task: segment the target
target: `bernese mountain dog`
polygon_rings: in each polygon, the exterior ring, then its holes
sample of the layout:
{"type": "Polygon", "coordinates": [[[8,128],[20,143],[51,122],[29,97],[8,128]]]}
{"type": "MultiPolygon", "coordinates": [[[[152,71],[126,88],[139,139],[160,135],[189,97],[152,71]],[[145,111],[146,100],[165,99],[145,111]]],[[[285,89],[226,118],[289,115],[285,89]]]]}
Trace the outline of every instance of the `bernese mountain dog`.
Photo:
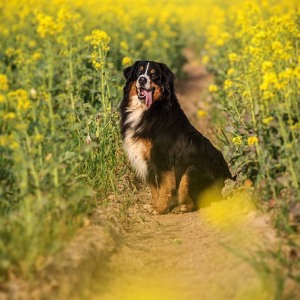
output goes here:
{"type": "Polygon", "coordinates": [[[211,142],[195,129],[191,124],[182,109],[175,94],[174,82],[175,76],[165,64],[152,61],[137,61],[131,66],[124,69],[123,73],[126,79],[123,99],[120,105],[121,121],[121,131],[124,147],[131,164],[140,179],[150,185],[152,196],[152,204],[159,215],[173,210],[179,212],[188,212],[197,208],[199,198],[204,191],[217,184],[220,194],[225,179],[232,177],[228,167],[221,152],[214,147],[211,142]]]}

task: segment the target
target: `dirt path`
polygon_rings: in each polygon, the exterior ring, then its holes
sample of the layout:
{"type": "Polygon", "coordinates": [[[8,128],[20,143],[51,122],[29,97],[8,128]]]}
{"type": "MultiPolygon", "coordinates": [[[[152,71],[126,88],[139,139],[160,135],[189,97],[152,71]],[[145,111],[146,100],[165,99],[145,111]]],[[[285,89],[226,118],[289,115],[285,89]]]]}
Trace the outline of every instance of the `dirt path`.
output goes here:
{"type": "Polygon", "coordinates": [[[186,80],[178,81],[176,85],[176,92],[179,99],[182,107],[184,111],[187,115],[194,126],[203,134],[207,137],[213,138],[212,131],[210,124],[210,118],[209,114],[203,116],[199,118],[197,113],[199,109],[200,110],[205,113],[209,112],[211,105],[211,98],[206,94],[207,86],[213,81],[212,75],[206,72],[203,65],[199,59],[195,58],[195,54],[189,50],[185,50],[185,56],[188,62],[184,65],[183,69],[187,76],[186,80]]]}
{"type": "MultiPolygon", "coordinates": [[[[271,299],[270,294],[262,279],[246,261],[240,257],[246,256],[266,239],[266,235],[272,235],[266,221],[265,217],[258,217],[249,199],[245,198],[224,201],[212,205],[197,212],[176,215],[172,214],[157,216],[148,213],[150,196],[148,189],[140,191],[135,197],[135,203],[131,208],[131,213],[136,214],[135,221],[128,232],[124,234],[119,251],[113,255],[108,263],[107,268],[99,272],[95,281],[90,288],[94,293],[88,299],[119,300],[152,300],[160,299],[164,300],[207,299],[271,299]]],[[[188,62],[184,69],[188,72],[188,78],[183,82],[177,83],[177,91],[184,110],[194,125],[207,136],[211,137],[211,131],[209,125],[209,116],[202,118],[197,117],[198,108],[208,112],[210,104],[203,98],[204,89],[212,78],[205,73],[200,63],[191,52],[186,52],[188,62]]]]}

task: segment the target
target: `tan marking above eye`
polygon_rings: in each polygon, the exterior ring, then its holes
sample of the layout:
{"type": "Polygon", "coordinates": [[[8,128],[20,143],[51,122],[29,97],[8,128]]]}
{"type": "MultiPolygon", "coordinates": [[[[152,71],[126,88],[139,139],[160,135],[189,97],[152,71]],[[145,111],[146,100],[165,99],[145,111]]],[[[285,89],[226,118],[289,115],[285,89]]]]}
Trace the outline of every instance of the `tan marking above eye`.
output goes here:
{"type": "Polygon", "coordinates": [[[141,66],[139,67],[139,71],[141,71],[145,68],[142,66],[141,66]]]}
{"type": "Polygon", "coordinates": [[[155,74],[156,73],[155,69],[153,69],[149,72],[152,74],[155,74]]]}

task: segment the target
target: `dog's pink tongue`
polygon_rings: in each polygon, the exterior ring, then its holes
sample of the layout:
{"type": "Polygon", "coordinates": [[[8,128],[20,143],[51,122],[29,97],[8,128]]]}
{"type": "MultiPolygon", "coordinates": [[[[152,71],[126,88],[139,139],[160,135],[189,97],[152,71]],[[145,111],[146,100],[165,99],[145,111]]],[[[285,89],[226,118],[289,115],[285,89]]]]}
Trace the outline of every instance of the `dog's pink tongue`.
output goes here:
{"type": "Polygon", "coordinates": [[[153,101],[152,98],[152,91],[146,91],[145,89],[146,99],[146,104],[148,109],[151,105],[153,101]]]}

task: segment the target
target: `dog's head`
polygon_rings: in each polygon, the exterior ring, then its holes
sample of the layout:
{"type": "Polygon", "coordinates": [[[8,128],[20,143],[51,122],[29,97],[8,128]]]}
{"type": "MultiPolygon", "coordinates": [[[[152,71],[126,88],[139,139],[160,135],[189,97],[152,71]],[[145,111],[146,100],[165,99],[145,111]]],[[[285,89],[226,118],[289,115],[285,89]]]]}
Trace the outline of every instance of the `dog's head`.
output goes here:
{"type": "Polygon", "coordinates": [[[138,96],[138,99],[146,104],[148,109],[154,102],[163,98],[163,95],[169,97],[174,90],[174,84],[175,76],[165,64],[152,61],[137,61],[131,66],[124,69],[123,73],[126,79],[126,86],[130,87],[130,96],[138,96]]]}

